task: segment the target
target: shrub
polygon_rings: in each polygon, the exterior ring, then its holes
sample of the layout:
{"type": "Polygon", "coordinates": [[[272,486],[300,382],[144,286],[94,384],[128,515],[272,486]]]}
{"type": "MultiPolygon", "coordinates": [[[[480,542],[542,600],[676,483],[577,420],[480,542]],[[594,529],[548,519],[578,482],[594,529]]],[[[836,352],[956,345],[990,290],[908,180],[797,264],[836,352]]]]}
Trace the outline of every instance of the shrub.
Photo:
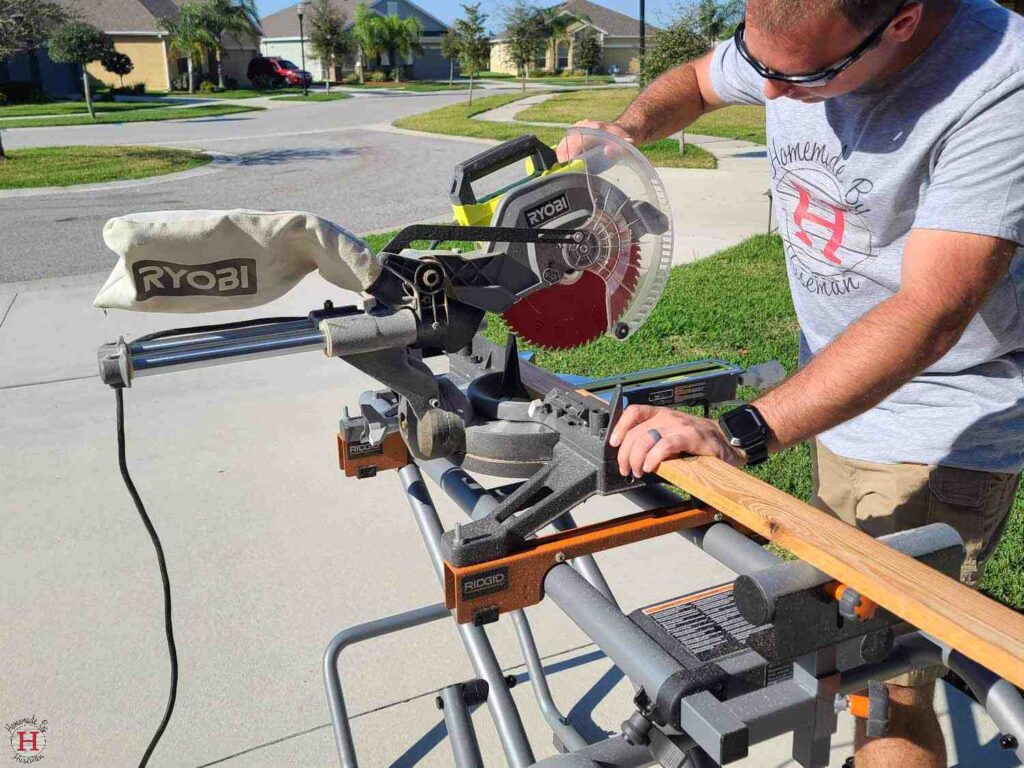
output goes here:
{"type": "Polygon", "coordinates": [[[384,82],[388,79],[386,73],[382,71],[375,70],[370,72],[366,75],[366,80],[375,83],[384,82]]]}
{"type": "Polygon", "coordinates": [[[216,84],[209,80],[204,80],[200,83],[200,87],[199,89],[201,93],[213,93],[217,91],[217,87],[216,84]]]}
{"type": "Polygon", "coordinates": [[[0,92],[0,106],[4,106],[7,102],[7,98],[6,94],[1,91],[0,92]]]}
{"type": "Polygon", "coordinates": [[[352,73],[347,75],[342,79],[342,83],[349,84],[359,83],[359,77],[357,73],[352,73]]]}
{"type": "Polygon", "coordinates": [[[226,89],[230,90],[234,90],[238,88],[238,79],[231,77],[225,77],[225,85],[226,89]]]}
{"type": "Polygon", "coordinates": [[[40,91],[29,81],[12,81],[3,84],[1,89],[7,102],[14,104],[37,103],[44,103],[50,100],[44,93],[40,91]]]}

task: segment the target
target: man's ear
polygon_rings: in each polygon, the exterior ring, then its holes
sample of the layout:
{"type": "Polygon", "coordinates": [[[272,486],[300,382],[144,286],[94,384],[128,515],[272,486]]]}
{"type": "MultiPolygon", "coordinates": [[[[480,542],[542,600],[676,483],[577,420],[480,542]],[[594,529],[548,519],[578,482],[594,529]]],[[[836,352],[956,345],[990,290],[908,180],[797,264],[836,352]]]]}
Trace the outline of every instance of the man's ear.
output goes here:
{"type": "Polygon", "coordinates": [[[890,26],[890,33],[894,42],[903,43],[910,39],[916,31],[921,21],[924,8],[924,2],[911,2],[902,9],[895,18],[890,26]]]}

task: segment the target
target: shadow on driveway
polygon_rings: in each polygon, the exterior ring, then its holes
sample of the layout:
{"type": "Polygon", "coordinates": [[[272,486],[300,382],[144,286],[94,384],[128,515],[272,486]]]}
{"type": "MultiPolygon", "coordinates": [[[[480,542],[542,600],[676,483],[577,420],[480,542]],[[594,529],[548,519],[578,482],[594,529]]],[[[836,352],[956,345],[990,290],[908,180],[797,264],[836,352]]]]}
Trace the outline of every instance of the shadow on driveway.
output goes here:
{"type": "Polygon", "coordinates": [[[339,159],[359,154],[361,150],[350,147],[340,147],[336,148],[278,148],[237,154],[239,165],[248,166],[275,166],[296,162],[339,159]]]}

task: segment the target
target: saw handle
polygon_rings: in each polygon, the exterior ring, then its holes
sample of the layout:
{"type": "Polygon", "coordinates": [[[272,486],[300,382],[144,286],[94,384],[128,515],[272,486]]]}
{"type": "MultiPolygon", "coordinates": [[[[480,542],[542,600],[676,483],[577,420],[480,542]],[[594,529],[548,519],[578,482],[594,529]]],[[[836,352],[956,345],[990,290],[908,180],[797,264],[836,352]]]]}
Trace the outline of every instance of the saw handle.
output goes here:
{"type": "Polygon", "coordinates": [[[472,183],[517,161],[528,159],[532,160],[536,171],[548,170],[558,163],[555,151],[531,134],[507,141],[456,165],[454,170],[449,193],[451,202],[456,205],[472,205],[479,202],[472,188],[472,183]]]}

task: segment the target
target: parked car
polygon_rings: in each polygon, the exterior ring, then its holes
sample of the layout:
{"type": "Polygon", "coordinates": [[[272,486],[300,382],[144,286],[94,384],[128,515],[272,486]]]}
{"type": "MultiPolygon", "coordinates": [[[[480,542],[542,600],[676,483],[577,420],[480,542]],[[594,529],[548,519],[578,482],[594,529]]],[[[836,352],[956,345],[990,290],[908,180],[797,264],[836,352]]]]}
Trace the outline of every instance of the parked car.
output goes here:
{"type": "Polygon", "coordinates": [[[299,69],[295,64],[288,60],[275,57],[254,57],[248,65],[247,76],[254,86],[261,89],[268,89],[286,86],[309,86],[312,82],[312,76],[308,71],[299,69]]]}

